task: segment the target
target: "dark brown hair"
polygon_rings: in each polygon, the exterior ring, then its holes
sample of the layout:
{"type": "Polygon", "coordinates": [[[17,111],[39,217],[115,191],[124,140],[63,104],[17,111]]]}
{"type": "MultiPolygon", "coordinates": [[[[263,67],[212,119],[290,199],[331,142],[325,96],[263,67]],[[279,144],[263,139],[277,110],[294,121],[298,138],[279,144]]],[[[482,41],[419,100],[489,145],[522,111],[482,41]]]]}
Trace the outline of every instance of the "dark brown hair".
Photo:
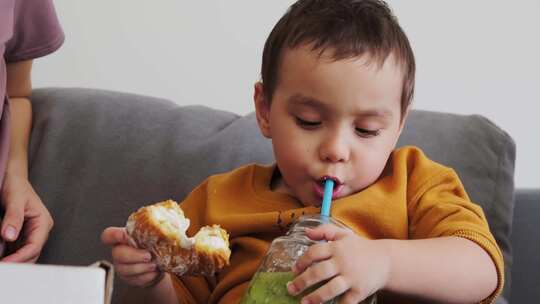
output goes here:
{"type": "Polygon", "coordinates": [[[279,70],[283,52],[287,48],[292,49],[307,44],[312,45],[312,51],[318,51],[320,56],[325,50],[332,50],[334,60],[358,57],[368,53],[370,60],[376,60],[377,64],[382,65],[388,56],[392,54],[401,66],[404,74],[401,98],[401,109],[402,117],[412,100],[414,91],[415,67],[414,56],[407,37],[399,25],[396,18],[386,3],[378,0],[299,0],[289,8],[285,14],[274,27],[266,41],[264,47],[261,74],[265,99],[270,103],[278,83],[279,70]]]}

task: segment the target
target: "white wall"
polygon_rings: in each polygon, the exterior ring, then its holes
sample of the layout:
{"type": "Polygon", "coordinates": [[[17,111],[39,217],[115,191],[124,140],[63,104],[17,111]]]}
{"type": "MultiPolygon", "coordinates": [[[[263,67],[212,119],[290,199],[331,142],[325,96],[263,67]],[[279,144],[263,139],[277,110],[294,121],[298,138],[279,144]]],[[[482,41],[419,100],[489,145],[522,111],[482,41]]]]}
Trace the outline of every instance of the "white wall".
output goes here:
{"type": "MultiPolygon", "coordinates": [[[[266,37],[274,24],[293,1],[289,0],[227,1],[223,0],[201,1],[161,0],[154,1],[132,0],[56,0],[57,10],[67,36],[66,42],[62,49],[50,56],[36,61],[34,68],[34,86],[81,86],[115,90],[168,98],[181,104],[202,104],[243,114],[252,110],[252,85],[258,79],[262,48],[266,37]]],[[[458,0],[450,1],[393,0],[389,1],[411,41],[417,60],[418,71],[415,108],[467,114],[478,113],[489,118],[508,132],[517,143],[516,184],[520,187],[540,187],[540,179],[536,175],[540,169],[540,135],[540,20],[540,0],[499,1],[480,0],[472,1],[458,0]]]]}

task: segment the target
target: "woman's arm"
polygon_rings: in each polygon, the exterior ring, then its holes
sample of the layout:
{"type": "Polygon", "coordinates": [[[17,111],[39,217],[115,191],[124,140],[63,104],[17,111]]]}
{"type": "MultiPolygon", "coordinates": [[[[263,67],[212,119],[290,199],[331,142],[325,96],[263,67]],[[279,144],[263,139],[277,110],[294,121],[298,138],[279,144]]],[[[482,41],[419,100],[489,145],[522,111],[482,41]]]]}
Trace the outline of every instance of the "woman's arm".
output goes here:
{"type": "Polygon", "coordinates": [[[32,89],[31,80],[32,61],[29,60],[7,64],[7,93],[10,99],[10,146],[8,162],[1,194],[5,215],[2,221],[1,231],[3,239],[12,242],[20,238],[22,246],[12,254],[1,260],[7,262],[36,262],[53,225],[52,217],[33,188],[28,180],[28,144],[31,128],[32,110],[29,98],[32,89]],[[24,231],[20,232],[24,223],[24,231]]]}
{"type": "Polygon", "coordinates": [[[19,176],[28,179],[28,162],[27,158],[28,144],[31,127],[32,111],[31,104],[29,98],[32,89],[31,80],[31,76],[32,60],[25,61],[7,64],[7,94],[10,99],[10,104],[11,114],[10,121],[11,133],[9,157],[7,170],[6,174],[13,176],[19,176]]]}

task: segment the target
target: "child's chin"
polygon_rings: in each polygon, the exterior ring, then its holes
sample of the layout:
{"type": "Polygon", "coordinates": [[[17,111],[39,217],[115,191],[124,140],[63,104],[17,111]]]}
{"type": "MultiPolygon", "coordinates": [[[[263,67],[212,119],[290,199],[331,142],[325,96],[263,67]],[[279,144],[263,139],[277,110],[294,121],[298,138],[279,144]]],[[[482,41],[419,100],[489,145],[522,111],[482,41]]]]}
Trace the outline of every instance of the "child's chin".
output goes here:
{"type": "Polygon", "coordinates": [[[302,205],[305,207],[317,207],[317,208],[321,206],[321,201],[319,201],[316,199],[311,199],[307,200],[301,200],[302,205]]]}

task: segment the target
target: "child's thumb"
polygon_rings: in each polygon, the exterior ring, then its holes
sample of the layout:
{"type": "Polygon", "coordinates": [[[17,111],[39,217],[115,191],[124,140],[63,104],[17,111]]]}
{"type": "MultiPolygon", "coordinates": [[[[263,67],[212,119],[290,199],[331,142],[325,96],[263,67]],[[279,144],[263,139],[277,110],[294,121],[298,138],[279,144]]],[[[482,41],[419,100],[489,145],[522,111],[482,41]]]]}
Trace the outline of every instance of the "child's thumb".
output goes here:
{"type": "Polygon", "coordinates": [[[1,230],[1,234],[2,238],[8,241],[14,241],[18,238],[20,230],[23,224],[24,220],[24,204],[19,203],[12,200],[5,203],[5,214],[2,220],[1,230]]]}
{"type": "Polygon", "coordinates": [[[102,232],[101,237],[101,241],[106,245],[113,246],[121,244],[128,244],[128,239],[127,234],[124,227],[108,227],[102,232]]]}

